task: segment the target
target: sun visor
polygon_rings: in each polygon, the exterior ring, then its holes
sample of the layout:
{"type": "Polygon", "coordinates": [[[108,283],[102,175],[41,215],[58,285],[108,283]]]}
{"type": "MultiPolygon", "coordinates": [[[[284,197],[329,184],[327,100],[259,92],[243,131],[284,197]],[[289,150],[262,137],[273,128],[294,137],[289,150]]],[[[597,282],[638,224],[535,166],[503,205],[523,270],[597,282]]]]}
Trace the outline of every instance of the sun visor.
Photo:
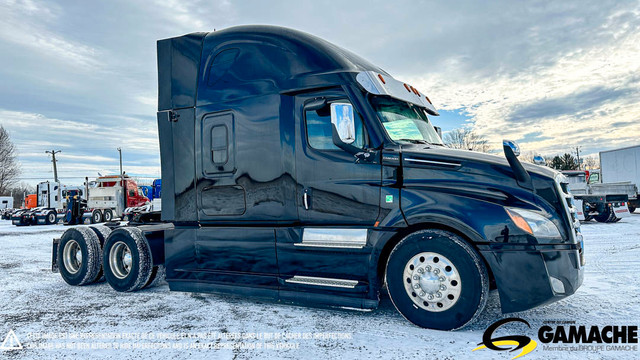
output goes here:
{"type": "Polygon", "coordinates": [[[429,114],[438,116],[439,114],[426,95],[423,94],[413,87],[407,84],[397,80],[388,75],[379,74],[373,71],[364,71],[357,74],[356,79],[359,84],[368,92],[375,95],[385,95],[414,104],[421,107],[424,107],[429,114]]]}

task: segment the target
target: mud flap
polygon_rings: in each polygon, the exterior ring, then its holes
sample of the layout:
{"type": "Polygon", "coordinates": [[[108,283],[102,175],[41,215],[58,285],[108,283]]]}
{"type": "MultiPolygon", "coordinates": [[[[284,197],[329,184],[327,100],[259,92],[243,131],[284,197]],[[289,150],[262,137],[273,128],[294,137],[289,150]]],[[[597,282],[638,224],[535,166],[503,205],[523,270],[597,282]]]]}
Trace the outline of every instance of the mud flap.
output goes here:
{"type": "Polygon", "coordinates": [[[581,221],[585,221],[585,217],[583,205],[583,200],[574,198],[573,202],[577,212],[577,219],[581,221]]]}
{"type": "Polygon", "coordinates": [[[613,205],[611,208],[614,213],[615,218],[620,219],[631,216],[631,214],[628,208],[628,204],[625,202],[623,202],[622,205],[618,205],[618,206],[613,205]]]}
{"type": "Polygon", "coordinates": [[[57,253],[60,240],[60,238],[54,238],[53,240],[52,253],[52,266],[51,268],[52,272],[59,272],[59,270],[57,262],[57,253]]]}

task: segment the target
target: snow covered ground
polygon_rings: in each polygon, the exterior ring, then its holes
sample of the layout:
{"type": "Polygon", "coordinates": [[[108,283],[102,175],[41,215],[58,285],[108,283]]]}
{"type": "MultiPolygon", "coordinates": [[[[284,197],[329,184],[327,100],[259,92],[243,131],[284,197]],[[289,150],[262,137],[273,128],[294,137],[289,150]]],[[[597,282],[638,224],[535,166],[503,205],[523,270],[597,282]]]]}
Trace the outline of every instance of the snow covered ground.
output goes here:
{"type": "MultiPolygon", "coordinates": [[[[470,352],[481,340],[484,330],[497,319],[514,315],[530,322],[532,329],[527,330],[518,325],[506,325],[504,335],[522,333],[536,339],[537,329],[546,321],[575,321],[575,325],[640,325],[640,213],[618,223],[606,224],[592,222],[583,224],[587,263],[584,283],[575,295],[554,304],[524,312],[505,316],[500,313],[497,293],[493,293],[481,317],[474,324],[455,332],[426,330],[414,326],[397,313],[386,294],[377,310],[369,312],[312,308],[207,294],[170,292],[166,284],[134,293],[116,293],[105,283],[83,287],[69,287],[59,275],[50,271],[52,238],[60,236],[66,227],[58,226],[13,227],[9,221],[0,221],[0,342],[11,329],[24,348],[20,350],[0,350],[0,356],[12,359],[97,356],[110,358],[158,356],[162,358],[255,358],[310,359],[427,358],[436,359],[481,358],[510,359],[516,354],[485,349],[470,352]]],[[[523,358],[600,359],[640,358],[640,351],[549,351],[539,343],[538,348],[523,358]]]]}

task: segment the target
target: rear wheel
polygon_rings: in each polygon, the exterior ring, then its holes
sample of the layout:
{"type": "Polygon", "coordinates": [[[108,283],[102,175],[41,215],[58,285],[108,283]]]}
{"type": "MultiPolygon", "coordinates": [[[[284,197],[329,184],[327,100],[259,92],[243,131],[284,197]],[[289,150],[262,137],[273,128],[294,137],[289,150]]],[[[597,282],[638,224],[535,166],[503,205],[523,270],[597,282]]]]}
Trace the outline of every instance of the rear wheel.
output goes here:
{"type": "Polygon", "coordinates": [[[599,214],[594,216],[594,219],[599,222],[606,223],[614,222],[616,218],[614,213],[610,207],[606,207],[604,211],[599,214]]]}
{"type": "MultiPolygon", "coordinates": [[[[103,225],[97,225],[88,227],[96,234],[97,238],[98,237],[101,249],[103,248],[105,242],[111,232],[111,229],[103,225]]],[[[102,260],[102,256],[100,256],[100,268],[99,272],[96,276],[95,281],[99,282],[104,281],[104,272],[102,260]]]]}
{"type": "Polygon", "coordinates": [[[134,228],[120,228],[113,231],[109,236],[105,244],[103,254],[103,259],[105,278],[112,288],[118,291],[125,292],[136,291],[149,284],[153,269],[151,250],[141,230],[134,228]]]}
{"type": "Polygon", "coordinates": [[[113,213],[112,210],[108,209],[107,208],[104,212],[104,220],[105,222],[109,222],[112,221],[113,217],[113,213]]]}
{"type": "Polygon", "coordinates": [[[395,307],[406,319],[421,327],[442,330],[451,330],[461,328],[475,319],[482,311],[486,303],[489,290],[489,277],[483,261],[473,248],[457,235],[441,230],[421,230],[407,236],[398,243],[392,252],[387,263],[386,276],[387,285],[391,299],[395,307]]]}
{"type": "Polygon", "coordinates": [[[99,209],[98,211],[97,209],[93,211],[91,217],[91,223],[94,224],[102,222],[102,214],[99,209]]]}
{"type": "Polygon", "coordinates": [[[636,209],[636,207],[631,205],[628,205],[628,208],[630,213],[634,213],[636,209]]]}
{"type": "Polygon", "coordinates": [[[65,231],[61,238],[58,248],[57,255],[57,261],[60,273],[63,278],[68,284],[78,286],[90,284],[95,281],[100,270],[100,260],[102,256],[99,239],[94,232],[87,228],[72,228],[65,231]]]}

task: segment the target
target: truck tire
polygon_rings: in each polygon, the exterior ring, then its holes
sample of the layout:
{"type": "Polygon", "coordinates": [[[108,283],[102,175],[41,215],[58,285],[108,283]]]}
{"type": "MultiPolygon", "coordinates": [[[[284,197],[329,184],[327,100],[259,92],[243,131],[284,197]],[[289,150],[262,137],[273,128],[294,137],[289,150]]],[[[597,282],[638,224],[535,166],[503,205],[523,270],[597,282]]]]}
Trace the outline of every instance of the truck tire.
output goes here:
{"type": "Polygon", "coordinates": [[[103,217],[105,222],[111,222],[113,219],[113,213],[111,209],[105,209],[104,212],[103,217]]]}
{"type": "Polygon", "coordinates": [[[121,292],[129,292],[139,290],[147,284],[152,274],[153,267],[151,251],[150,247],[144,235],[140,229],[131,227],[123,227],[112,231],[105,244],[103,254],[104,273],[107,281],[114,290],[121,292]]]}
{"type": "Polygon", "coordinates": [[[46,216],[46,220],[45,221],[47,225],[56,224],[57,224],[57,215],[55,211],[49,211],[46,216]]]}
{"type": "Polygon", "coordinates": [[[614,213],[611,208],[607,206],[603,212],[599,214],[594,216],[594,219],[599,222],[603,223],[607,223],[614,222],[616,218],[614,213]]]}
{"type": "Polygon", "coordinates": [[[421,230],[408,235],[397,244],[390,254],[386,269],[386,278],[387,286],[392,302],[398,311],[408,320],[421,327],[442,330],[451,330],[458,329],[472,322],[483,311],[489,292],[489,276],[483,261],[476,251],[458,235],[443,230],[421,230]]]}
{"type": "Polygon", "coordinates": [[[87,285],[95,282],[97,276],[100,270],[100,261],[102,254],[99,240],[95,233],[88,228],[80,227],[67,229],[61,237],[56,256],[60,273],[62,277],[69,285],[78,286],[87,285]]]}
{"type": "Polygon", "coordinates": [[[630,213],[634,213],[636,209],[636,207],[631,205],[628,205],[628,208],[630,213]]]}
{"type": "Polygon", "coordinates": [[[91,224],[101,223],[102,221],[102,214],[100,210],[96,209],[94,210],[93,211],[91,217],[91,224]]]}
{"type": "MultiPolygon", "coordinates": [[[[106,226],[102,225],[97,225],[88,227],[96,234],[97,238],[98,237],[101,248],[102,249],[106,240],[111,232],[111,229],[106,226]]],[[[102,260],[102,255],[100,258],[100,269],[95,279],[96,282],[101,282],[105,280],[104,276],[104,272],[102,260]]]]}
{"type": "Polygon", "coordinates": [[[151,275],[149,279],[145,285],[141,288],[148,288],[156,286],[164,279],[165,275],[165,270],[164,266],[160,265],[158,266],[154,266],[152,270],[151,275]]]}

